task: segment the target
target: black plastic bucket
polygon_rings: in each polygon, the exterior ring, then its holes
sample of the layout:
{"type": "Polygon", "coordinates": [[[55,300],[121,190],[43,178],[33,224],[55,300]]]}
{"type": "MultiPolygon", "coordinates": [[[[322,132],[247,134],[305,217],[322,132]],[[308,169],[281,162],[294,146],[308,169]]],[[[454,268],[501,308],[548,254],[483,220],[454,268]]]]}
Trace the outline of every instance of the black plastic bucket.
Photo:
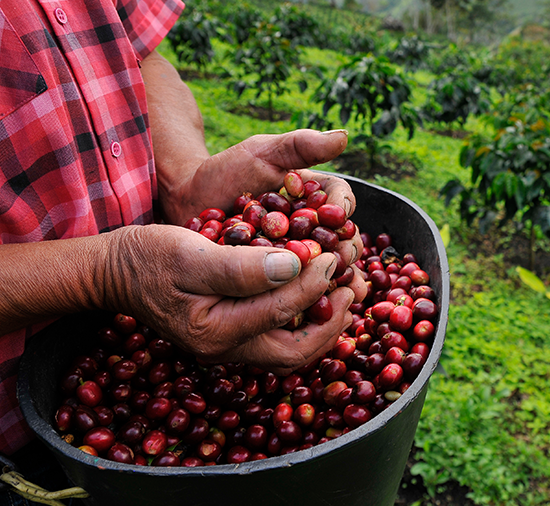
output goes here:
{"type": "Polygon", "coordinates": [[[57,405],[57,386],[61,375],[70,359],[84,350],[94,337],[98,329],[111,321],[112,316],[104,313],[86,313],[63,318],[45,329],[33,339],[23,357],[19,376],[18,391],[21,408],[30,427],[52,450],[72,481],[90,493],[87,504],[101,506],[141,506],[162,505],[215,506],[280,505],[320,506],[392,506],[404,471],[427,391],[429,379],[436,367],[443,347],[448,314],[449,294],[449,274],[445,250],[438,230],[432,220],[415,204],[398,194],[351,177],[345,177],[354,190],[358,203],[354,219],[361,229],[374,237],[382,232],[391,233],[397,252],[413,252],[430,276],[430,283],[436,293],[440,309],[433,346],[424,368],[408,390],[387,409],[362,426],[338,438],[307,450],[255,462],[196,468],[155,468],[120,464],[86,454],[62,441],[51,425],[57,405]]]}

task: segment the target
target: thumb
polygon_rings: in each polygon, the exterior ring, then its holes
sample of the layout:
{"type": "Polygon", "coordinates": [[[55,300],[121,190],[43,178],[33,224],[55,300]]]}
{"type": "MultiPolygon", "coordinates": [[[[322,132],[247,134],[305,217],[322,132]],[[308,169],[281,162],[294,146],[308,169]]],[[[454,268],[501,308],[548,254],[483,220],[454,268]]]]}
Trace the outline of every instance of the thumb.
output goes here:
{"type": "Polygon", "coordinates": [[[347,145],[348,137],[346,130],[336,130],[324,132],[306,129],[301,129],[277,135],[257,135],[245,140],[242,144],[257,158],[285,170],[291,170],[310,167],[331,160],[343,152],[347,145]]]}
{"type": "Polygon", "coordinates": [[[184,256],[187,265],[185,277],[181,277],[186,286],[180,287],[185,291],[203,295],[214,294],[235,297],[247,297],[280,287],[298,276],[301,270],[301,263],[297,255],[289,251],[278,248],[217,245],[206,239],[200,255],[184,256]]]}

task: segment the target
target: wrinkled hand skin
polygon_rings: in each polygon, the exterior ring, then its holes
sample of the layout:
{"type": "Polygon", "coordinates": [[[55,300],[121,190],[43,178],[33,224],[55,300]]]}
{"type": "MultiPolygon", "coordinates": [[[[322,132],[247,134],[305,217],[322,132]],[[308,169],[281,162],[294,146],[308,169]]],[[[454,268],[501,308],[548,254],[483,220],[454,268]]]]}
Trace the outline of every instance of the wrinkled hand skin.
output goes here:
{"type": "Polygon", "coordinates": [[[306,169],[313,166],[333,159],[343,151],[347,144],[347,133],[342,130],[322,133],[314,130],[297,130],[279,135],[256,135],[226,150],[203,161],[194,171],[190,171],[190,179],[183,179],[168,189],[159,188],[165,221],[171,224],[183,225],[187,220],[209,207],[219,207],[227,212],[231,211],[235,198],[247,190],[256,196],[266,191],[277,190],[283,186],[284,177],[287,172],[297,170],[305,181],[312,179],[318,180],[328,195],[328,203],[339,205],[345,210],[348,217],[352,215],[356,204],[355,198],[348,183],[340,178],[326,174],[318,174],[306,169]]]}
{"type": "MultiPolygon", "coordinates": [[[[289,282],[273,282],[267,276],[265,266],[266,254],[280,254],[281,250],[274,248],[220,246],[198,234],[181,227],[166,225],[127,226],[108,234],[108,261],[102,272],[105,289],[105,305],[110,309],[131,314],[182,348],[209,362],[242,361],[281,374],[286,374],[330,350],[341,332],[353,322],[348,308],[351,303],[363,299],[366,292],[365,284],[358,272],[350,286],[337,288],[329,296],[333,309],[333,318],[322,325],[311,324],[303,329],[291,332],[279,328],[301,311],[312,305],[326,290],[336,265],[335,256],[326,252],[315,259],[289,282]]],[[[356,254],[357,249],[344,247],[348,254],[356,254]]]]}
{"type": "MultiPolygon", "coordinates": [[[[326,290],[334,268],[334,255],[327,253],[317,258],[290,282],[275,285],[267,279],[264,267],[265,255],[273,248],[227,247],[216,245],[198,234],[176,227],[165,226],[161,228],[151,226],[120,233],[123,237],[112,261],[113,307],[134,315],[183,348],[210,362],[242,361],[279,373],[289,372],[330,350],[341,332],[351,324],[352,316],[347,310],[350,304],[363,299],[366,292],[365,284],[358,273],[350,286],[339,288],[329,295],[333,308],[333,317],[323,325],[309,325],[302,330],[292,332],[280,329],[290,319],[313,304],[326,290]]],[[[336,158],[347,146],[347,133],[342,130],[322,133],[314,130],[299,130],[279,135],[256,135],[216,155],[193,158],[177,178],[174,171],[159,171],[159,197],[165,223],[181,226],[189,219],[209,207],[223,208],[230,215],[236,197],[247,190],[255,195],[281,188],[287,171],[297,170],[304,180],[317,179],[327,193],[329,203],[341,206],[349,218],[355,209],[355,198],[347,182],[334,176],[314,173],[307,168],[336,158]]],[[[363,245],[358,232],[353,239],[339,243],[338,250],[349,265],[360,257],[363,245]]]]}

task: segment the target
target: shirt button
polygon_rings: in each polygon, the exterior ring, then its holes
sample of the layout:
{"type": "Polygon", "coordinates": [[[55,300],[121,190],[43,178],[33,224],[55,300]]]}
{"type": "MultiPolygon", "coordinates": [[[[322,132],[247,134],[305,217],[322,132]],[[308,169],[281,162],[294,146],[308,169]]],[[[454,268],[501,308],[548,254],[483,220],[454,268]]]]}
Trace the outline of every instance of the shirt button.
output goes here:
{"type": "Polygon", "coordinates": [[[64,24],[67,23],[68,19],[66,14],[64,10],[60,8],[56,8],[54,12],[55,16],[57,20],[60,24],[64,24]]]}
{"type": "Polygon", "coordinates": [[[122,149],[120,144],[118,143],[120,142],[113,141],[111,144],[110,149],[113,156],[114,157],[116,158],[120,156],[122,152],[122,149]]]}

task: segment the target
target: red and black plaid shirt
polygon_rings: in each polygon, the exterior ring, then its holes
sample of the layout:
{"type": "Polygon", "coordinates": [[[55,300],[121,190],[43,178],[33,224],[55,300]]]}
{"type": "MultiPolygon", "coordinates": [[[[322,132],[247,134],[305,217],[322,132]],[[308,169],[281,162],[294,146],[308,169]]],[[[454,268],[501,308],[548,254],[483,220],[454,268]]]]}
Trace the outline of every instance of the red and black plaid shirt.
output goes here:
{"type": "MultiPolygon", "coordinates": [[[[151,223],[153,219],[153,202],[156,196],[156,181],[147,113],[145,90],[138,63],[157,46],[181,13],[184,4],[179,0],[2,0],[0,4],[0,244],[30,242],[94,235],[126,225],[151,223]]],[[[9,455],[25,444],[31,436],[18,408],[15,395],[16,371],[25,341],[36,329],[28,329],[0,337],[0,452],[9,455]]]]}

